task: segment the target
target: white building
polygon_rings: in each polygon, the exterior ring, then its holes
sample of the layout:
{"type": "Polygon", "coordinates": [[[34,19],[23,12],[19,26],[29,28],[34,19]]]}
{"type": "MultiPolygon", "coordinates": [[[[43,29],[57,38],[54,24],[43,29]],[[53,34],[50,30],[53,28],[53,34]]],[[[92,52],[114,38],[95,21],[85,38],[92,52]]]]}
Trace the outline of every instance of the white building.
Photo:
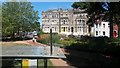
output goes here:
{"type": "Polygon", "coordinates": [[[97,37],[101,36],[105,36],[110,37],[110,35],[109,31],[110,33],[109,22],[103,22],[103,21],[99,23],[95,23],[94,26],[95,27],[92,27],[91,31],[91,35],[97,37]]]}

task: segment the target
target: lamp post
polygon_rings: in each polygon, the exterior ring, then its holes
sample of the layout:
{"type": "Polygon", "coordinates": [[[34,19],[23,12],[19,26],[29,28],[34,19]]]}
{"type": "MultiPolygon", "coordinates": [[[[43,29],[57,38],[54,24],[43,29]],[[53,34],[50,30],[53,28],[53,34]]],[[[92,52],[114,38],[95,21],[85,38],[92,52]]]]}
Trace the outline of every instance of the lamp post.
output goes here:
{"type": "MultiPolygon", "coordinates": [[[[49,24],[51,24],[50,27],[50,55],[52,55],[53,48],[52,45],[52,23],[49,24]]],[[[49,20],[50,20],[50,19],[49,18],[49,20]]]]}
{"type": "Polygon", "coordinates": [[[52,28],[50,28],[50,55],[52,55],[52,49],[53,51],[52,44],[52,28]]]}

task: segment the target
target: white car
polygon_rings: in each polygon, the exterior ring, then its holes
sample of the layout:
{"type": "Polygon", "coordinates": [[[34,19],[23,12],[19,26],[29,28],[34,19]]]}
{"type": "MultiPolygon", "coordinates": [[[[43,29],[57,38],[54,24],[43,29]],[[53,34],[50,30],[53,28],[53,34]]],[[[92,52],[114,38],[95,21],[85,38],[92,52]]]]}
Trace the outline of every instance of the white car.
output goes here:
{"type": "Polygon", "coordinates": [[[31,38],[29,39],[33,38],[33,33],[32,32],[28,32],[26,36],[24,37],[29,38],[31,38]]]}
{"type": "Polygon", "coordinates": [[[37,31],[33,31],[33,35],[36,36],[37,36],[38,31],[37,33],[37,31]]]}

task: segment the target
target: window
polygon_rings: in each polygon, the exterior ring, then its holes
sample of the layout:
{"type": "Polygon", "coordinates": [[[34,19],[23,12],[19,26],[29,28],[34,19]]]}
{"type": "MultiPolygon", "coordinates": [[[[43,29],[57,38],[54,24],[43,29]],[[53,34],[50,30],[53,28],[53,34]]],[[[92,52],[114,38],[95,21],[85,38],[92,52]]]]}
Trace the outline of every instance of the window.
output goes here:
{"type": "Polygon", "coordinates": [[[81,20],[78,20],[78,24],[82,23],[81,22],[81,20]]]}
{"type": "Polygon", "coordinates": [[[65,24],[65,20],[63,20],[63,24],[65,24]]]}
{"type": "Polygon", "coordinates": [[[47,15],[44,16],[47,17],[47,15]]]}
{"type": "Polygon", "coordinates": [[[54,32],[55,31],[55,27],[52,27],[52,31],[54,32]]]}
{"type": "Polygon", "coordinates": [[[80,32],[81,31],[81,27],[78,27],[77,31],[80,32]]]}
{"type": "Polygon", "coordinates": [[[101,33],[99,30],[99,35],[101,33]]]}
{"type": "Polygon", "coordinates": [[[96,24],[96,28],[98,28],[98,24],[96,24]]]}
{"type": "Polygon", "coordinates": [[[58,14],[56,14],[56,17],[58,17],[58,14]]]}
{"type": "Polygon", "coordinates": [[[66,15],[67,17],[67,14],[66,15]]]}
{"type": "Polygon", "coordinates": [[[85,25],[86,24],[83,24],[83,28],[85,25]]]}
{"type": "Polygon", "coordinates": [[[50,16],[47,14],[45,14],[46,19],[48,17],[50,16]]]}
{"type": "Polygon", "coordinates": [[[81,32],[81,27],[79,28],[80,30],[81,32]]]}
{"type": "Polygon", "coordinates": [[[103,24],[103,28],[105,28],[105,24],[103,24]]]}
{"type": "Polygon", "coordinates": [[[70,23],[73,24],[73,21],[70,23]]]}
{"type": "Polygon", "coordinates": [[[82,22],[82,20],[78,20],[81,22],[82,22]]]}
{"type": "Polygon", "coordinates": [[[55,16],[55,14],[52,14],[52,18],[56,17],[55,16]]]}
{"type": "Polygon", "coordinates": [[[85,15],[82,16],[85,18],[85,15]]]}
{"type": "Polygon", "coordinates": [[[88,15],[85,16],[88,18],[88,15]]]}
{"type": "Polygon", "coordinates": [[[105,35],[105,31],[103,31],[103,35],[105,35]]]}
{"type": "Polygon", "coordinates": [[[83,24],[85,21],[86,20],[83,20],[83,24]]]}
{"type": "Polygon", "coordinates": [[[56,28],[55,26],[55,30],[56,32],[56,28]]]}
{"type": "Polygon", "coordinates": [[[81,13],[79,16],[80,17],[82,17],[81,13]]]}
{"type": "Polygon", "coordinates": [[[96,31],[96,35],[98,35],[98,31],[96,31]]]}
{"type": "Polygon", "coordinates": [[[54,22],[54,20],[51,21],[54,22]]]}
{"type": "Polygon", "coordinates": [[[65,27],[63,27],[63,31],[65,32],[65,27]]]}
{"type": "Polygon", "coordinates": [[[67,23],[67,20],[66,21],[67,23]]]}
{"type": "Polygon", "coordinates": [[[60,15],[63,16],[63,14],[60,15]]]}
{"type": "Polygon", "coordinates": [[[45,31],[49,31],[49,27],[45,27],[45,31]]]}
{"type": "Polygon", "coordinates": [[[57,16],[57,14],[52,14],[52,18],[56,18],[57,16]]]}

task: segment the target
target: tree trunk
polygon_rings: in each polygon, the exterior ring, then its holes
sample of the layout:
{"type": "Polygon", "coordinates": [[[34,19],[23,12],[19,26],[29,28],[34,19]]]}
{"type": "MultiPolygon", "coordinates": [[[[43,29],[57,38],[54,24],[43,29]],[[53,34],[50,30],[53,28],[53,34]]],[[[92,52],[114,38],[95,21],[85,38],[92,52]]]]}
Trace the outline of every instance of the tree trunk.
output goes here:
{"type": "Polygon", "coordinates": [[[120,39],[120,21],[118,24],[118,36],[120,39]]]}
{"type": "Polygon", "coordinates": [[[11,39],[13,42],[15,37],[14,36],[14,31],[12,31],[11,35],[11,39]]]}
{"type": "Polygon", "coordinates": [[[110,10],[109,14],[110,13],[109,21],[110,23],[110,38],[113,38],[113,14],[110,10]]]}
{"type": "Polygon", "coordinates": [[[88,27],[88,31],[90,34],[91,36],[91,28],[93,28],[89,25],[88,27]]]}

